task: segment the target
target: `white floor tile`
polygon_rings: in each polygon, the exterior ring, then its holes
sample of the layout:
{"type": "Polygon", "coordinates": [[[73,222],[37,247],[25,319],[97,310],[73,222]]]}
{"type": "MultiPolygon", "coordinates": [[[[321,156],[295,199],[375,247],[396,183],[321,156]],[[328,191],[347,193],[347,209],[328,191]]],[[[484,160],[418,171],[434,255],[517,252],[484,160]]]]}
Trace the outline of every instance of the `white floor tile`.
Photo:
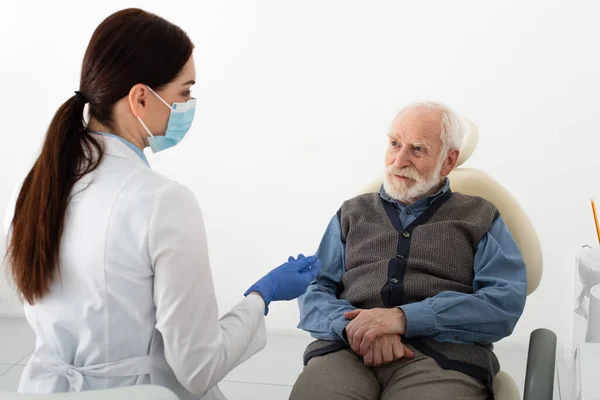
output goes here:
{"type": "Polygon", "coordinates": [[[306,347],[313,339],[308,338],[281,335],[277,335],[269,335],[266,347],[260,352],[230,373],[225,379],[230,381],[293,386],[303,367],[303,353],[306,347]]]}
{"type": "Polygon", "coordinates": [[[23,371],[24,367],[16,365],[18,366],[14,366],[2,375],[0,377],[0,390],[8,391],[12,391],[16,392],[17,390],[21,375],[23,371]]]}
{"type": "Polygon", "coordinates": [[[35,335],[24,318],[2,318],[0,321],[0,363],[5,364],[15,364],[21,360],[35,348],[35,335]]]}
{"type": "Polygon", "coordinates": [[[260,384],[233,382],[223,382],[218,385],[228,400],[283,400],[288,399],[292,388],[288,386],[264,385],[260,384]]]}

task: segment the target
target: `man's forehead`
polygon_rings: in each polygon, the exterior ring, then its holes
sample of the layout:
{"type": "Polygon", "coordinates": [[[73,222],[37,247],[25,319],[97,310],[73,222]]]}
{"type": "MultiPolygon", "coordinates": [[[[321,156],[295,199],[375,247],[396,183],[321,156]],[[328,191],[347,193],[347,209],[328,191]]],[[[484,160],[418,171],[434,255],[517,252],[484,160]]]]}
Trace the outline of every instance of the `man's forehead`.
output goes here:
{"type": "Polygon", "coordinates": [[[440,138],[441,130],[441,121],[442,115],[440,111],[425,107],[416,107],[401,112],[397,115],[392,124],[390,135],[395,136],[401,135],[416,136],[433,139],[440,138]]]}

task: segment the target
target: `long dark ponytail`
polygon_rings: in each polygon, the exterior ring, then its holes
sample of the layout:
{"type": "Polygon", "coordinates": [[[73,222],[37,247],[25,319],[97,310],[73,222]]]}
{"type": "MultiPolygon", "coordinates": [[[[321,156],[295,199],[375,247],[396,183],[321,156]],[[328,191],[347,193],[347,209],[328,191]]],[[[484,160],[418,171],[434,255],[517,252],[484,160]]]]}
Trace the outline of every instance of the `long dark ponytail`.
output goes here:
{"type": "Polygon", "coordinates": [[[157,16],[139,9],[126,9],[111,15],[101,23],[92,36],[83,61],[79,91],[65,102],[57,111],[48,129],[41,152],[24,181],[16,202],[9,238],[7,256],[11,275],[21,295],[28,303],[33,304],[47,294],[59,268],[59,251],[69,199],[74,185],[81,177],[97,168],[102,160],[102,145],[85,127],[83,117],[85,104],[89,102],[89,116],[111,129],[113,125],[113,105],[128,94],[130,89],[140,82],[155,88],[159,88],[174,79],[192,54],[193,44],[187,35],[180,28],[157,16]]]}

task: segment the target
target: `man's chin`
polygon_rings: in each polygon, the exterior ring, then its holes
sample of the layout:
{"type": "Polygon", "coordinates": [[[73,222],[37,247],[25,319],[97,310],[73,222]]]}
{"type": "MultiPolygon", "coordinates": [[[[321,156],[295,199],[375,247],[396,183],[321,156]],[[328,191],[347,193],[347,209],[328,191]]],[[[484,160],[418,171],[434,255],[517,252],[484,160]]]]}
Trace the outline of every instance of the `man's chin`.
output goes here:
{"type": "Polygon", "coordinates": [[[392,180],[393,178],[387,180],[384,185],[384,188],[388,195],[397,200],[405,199],[405,194],[411,189],[411,185],[406,184],[409,182],[400,182],[397,180],[392,180]]]}
{"type": "Polygon", "coordinates": [[[390,183],[396,188],[400,191],[404,192],[409,190],[416,185],[416,181],[408,178],[401,178],[396,176],[392,176],[390,180],[390,183]]]}
{"type": "Polygon", "coordinates": [[[416,188],[417,182],[412,180],[402,181],[397,179],[389,178],[384,181],[384,188],[387,194],[396,200],[404,204],[410,204],[419,199],[427,196],[434,186],[427,188],[416,188]]]}

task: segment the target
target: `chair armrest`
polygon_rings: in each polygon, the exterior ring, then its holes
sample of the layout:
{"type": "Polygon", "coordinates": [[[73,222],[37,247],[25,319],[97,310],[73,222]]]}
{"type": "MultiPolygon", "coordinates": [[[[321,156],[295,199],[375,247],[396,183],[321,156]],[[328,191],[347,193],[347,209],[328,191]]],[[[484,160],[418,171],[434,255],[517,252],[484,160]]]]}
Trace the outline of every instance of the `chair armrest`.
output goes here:
{"type": "Polygon", "coordinates": [[[524,389],[524,400],[553,400],[554,381],[556,356],[557,337],[551,330],[545,329],[537,329],[531,333],[527,361],[527,366],[524,389]]]}

